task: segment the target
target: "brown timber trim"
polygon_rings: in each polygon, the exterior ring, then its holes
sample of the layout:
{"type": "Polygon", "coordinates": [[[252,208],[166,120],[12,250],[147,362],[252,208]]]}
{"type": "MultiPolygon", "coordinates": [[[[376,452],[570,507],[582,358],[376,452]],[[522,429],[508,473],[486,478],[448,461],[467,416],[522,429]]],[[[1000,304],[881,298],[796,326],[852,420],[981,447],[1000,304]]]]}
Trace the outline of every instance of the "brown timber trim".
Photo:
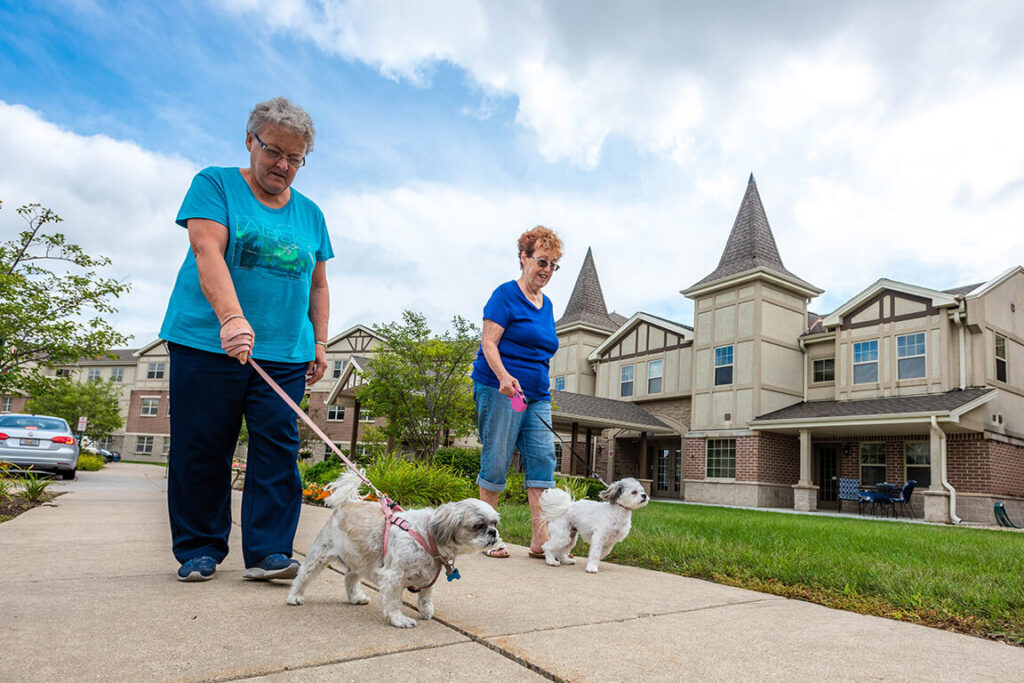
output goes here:
{"type": "Polygon", "coordinates": [[[881,324],[928,317],[939,313],[940,309],[933,306],[929,298],[897,292],[890,290],[884,290],[842,317],[841,330],[849,330],[873,326],[881,324]],[[896,297],[925,304],[925,311],[899,315],[895,315],[895,301],[896,297]],[[878,308],[878,319],[856,323],[847,322],[853,317],[873,306],[878,308]],[[890,297],[888,315],[886,313],[883,301],[886,296],[890,297]]]}

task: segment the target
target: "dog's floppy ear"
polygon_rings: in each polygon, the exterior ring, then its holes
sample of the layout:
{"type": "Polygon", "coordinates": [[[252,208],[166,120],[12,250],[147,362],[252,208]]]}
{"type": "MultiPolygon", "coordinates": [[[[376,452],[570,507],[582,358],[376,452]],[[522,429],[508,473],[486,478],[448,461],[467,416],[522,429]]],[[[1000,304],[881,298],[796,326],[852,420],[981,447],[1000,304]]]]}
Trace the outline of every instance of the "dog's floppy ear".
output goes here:
{"type": "Polygon", "coordinates": [[[440,506],[433,511],[430,522],[430,531],[434,538],[438,548],[449,547],[454,543],[455,534],[462,522],[463,514],[455,504],[447,503],[440,506]]]}
{"type": "Polygon", "coordinates": [[[622,482],[620,481],[614,483],[607,489],[599,493],[599,499],[614,504],[623,493],[625,488],[622,482]]]}

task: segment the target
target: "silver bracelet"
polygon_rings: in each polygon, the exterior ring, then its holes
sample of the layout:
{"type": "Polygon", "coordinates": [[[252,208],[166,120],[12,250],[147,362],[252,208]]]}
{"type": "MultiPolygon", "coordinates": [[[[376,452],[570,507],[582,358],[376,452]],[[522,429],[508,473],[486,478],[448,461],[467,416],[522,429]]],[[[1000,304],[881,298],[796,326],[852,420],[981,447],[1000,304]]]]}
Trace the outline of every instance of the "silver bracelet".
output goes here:
{"type": "Polygon", "coordinates": [[[328,344],[324,341],[315,341],[315,345],[320,345],[324,347],[326,351],[327,345],[328,344]]]}

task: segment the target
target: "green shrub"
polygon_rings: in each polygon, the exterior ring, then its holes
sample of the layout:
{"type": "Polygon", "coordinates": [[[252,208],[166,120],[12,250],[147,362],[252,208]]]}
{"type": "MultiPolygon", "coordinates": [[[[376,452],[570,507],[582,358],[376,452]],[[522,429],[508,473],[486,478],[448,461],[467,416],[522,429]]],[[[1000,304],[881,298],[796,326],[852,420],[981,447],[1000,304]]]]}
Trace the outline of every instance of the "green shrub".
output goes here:
{"type": "Polygon", "coordinates": [[[47,488],[57,482],[51,479],[45,478],[31,472],[26,472],[17,480],[22,489],[22,497],[26,500],[33,503],[42,502],[47,496],[47,488]]]}
{"type": "Polygon", "coordinates": [[[82,471],[97,471],[103,469],[105,465],[104,457],[88,453],[84,453],[79,456],[78,463],[76,469],[82,471]]]}
{"type": "Polygon", "coordinates": [[[599,480],[591,478],[580,478],[586,487],[585,497],[592,500],[598,500],[598,496],[606,487],[599,480]]]}
{"type": "Polygon", "coordinates": [[[393,454],[376,459],[367,469],[366,475],[380,491],[403,507],[435,506],[444,503],[475,497],[477,492],[475,486],[458,472],[447,466],[430,465],[420,461],[411,461],[399,455],[393,454]]]}
{"type": "Polygon", "coordinates": [[[12,498],[15,483],[14,479],[9,476],[10,463],[0,461],[0,500],[12,498]]]}
{"type": "Polygon", "coordinates": [[[329,458],[321,462],[316,463],[308,467],[303,474],[302,480],[304,487],[311,483],[325,485],[333,481],[339,477],[345,468],[338,457],[332,454],[333,459],[329,458]]]}
{"type": "Polygon", "coordinates": [[[528,501],[526,490],[524,487],[525,481],[525,474],[511,469],[506,474],[506,487],[501,493],[499,497],[499,505],[526,505],[528,501]]]}
{"type": "Polygon", "coordinates": [[[479,473],[481,448],[442,447],[435,450],[433,462],[438,465],[448,466],[465,477],[475,480],[479,473]]]}
{"type": "Polygon", "coordinates": [[[589,489],[587,482],[588,480],[582,477],[570,476],[565,476],[556,474],[555,479],[556,487],[566,489],[575,501],[587,498],[589,489]]]}

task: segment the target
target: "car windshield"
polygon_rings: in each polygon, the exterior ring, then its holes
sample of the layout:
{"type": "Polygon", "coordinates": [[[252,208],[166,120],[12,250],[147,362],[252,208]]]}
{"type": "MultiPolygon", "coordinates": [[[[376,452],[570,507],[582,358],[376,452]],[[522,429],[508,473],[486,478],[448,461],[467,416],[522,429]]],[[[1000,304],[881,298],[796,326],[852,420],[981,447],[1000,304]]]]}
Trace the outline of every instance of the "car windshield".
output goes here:
{"type": "Polygon", "coordinates": [[[66,431],[69,429],[62,420],[52,418],[29,416],[19,416],[10,415],[6,416],[0,416],[0,427],[12,428],[35,429],[54,431],[66,431]]]}

